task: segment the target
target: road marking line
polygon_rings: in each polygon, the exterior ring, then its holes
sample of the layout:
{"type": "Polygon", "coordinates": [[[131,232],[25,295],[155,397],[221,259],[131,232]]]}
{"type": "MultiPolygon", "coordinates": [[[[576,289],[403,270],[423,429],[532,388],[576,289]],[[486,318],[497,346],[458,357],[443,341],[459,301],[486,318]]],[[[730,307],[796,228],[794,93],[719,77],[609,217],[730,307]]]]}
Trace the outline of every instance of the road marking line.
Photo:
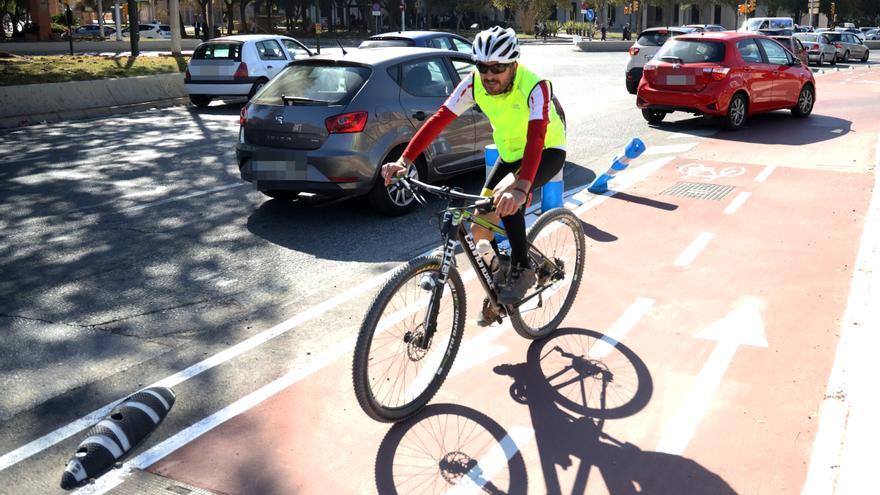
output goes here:
{"type": "Polygon", "coordinates": [[[768,347],[763,321],[761,317],[759,300],[751,299],[744,305],[735,309],[716,322],[705,328],[695,337],[717,341],[715,347],[695,379],[690,391],[665,430],[656,451],[676,455],[681,455],[689,443],[715,396],[724,376],[740,346],[747,345],[764,348],[768,347]]]}
{"type": "Polygon", "coordinates": [[[139,211],[156,206],[191,198],[205,195],[224,190],[243,186],[246,183],[243,182],[239,183],[234,183],[205,190],[172,197],[119,210],[119,212],[130,212],[139,211]]]}
{"type": "Polygon", "coordinates": [[[751,195],[751,192],[744,192],[739,193],[730,203],[723,211],[723,213],[728,214],[735,214],[738,210],[745,202],[751,195]]]}
{"type": "Polygon", "coordinates": [[[590,348],[588,353],[591,358],[596,359],[602,359],[606,357],[641,319],[655,303],[655,299],[645,298],[639,298],[625,310],[622,316],[604,333],[603,337],[590,348]]]}
{"type": "Polygon", "coordinates": [[[184,429],[128,461],[118,468],[97,479],[93,484],[85,486],[75,492],[77,494],[103,494],[124,482],[134,470],[144,470],[178,449],[186,445],[225,422],[247,411],[279,393],[343,356],[354,348],[357,336],[352,336],[339,343],[329,350],[319,354],[313,362],[301,368],[291,370],[283,376],[238,400],[209,416],[184,429]]]}
{"type": "Polygon", "coordinates": [[[648,156],[672,153],[681,153],[686,152],[697,146],[700,143],[682,143],[684,144],[679,144],[659,146],[650,147],[646,149],[642,156],[648,156]]]}
{"type": "Polygon", "coordinates": [[[531,443],[535,438],[533,428],[518,426],[510,428],[507,434],[482,457],[478,460],[475,466],[465,474],[458,484],[444,493],[448,495],[455,495],[474,494],[491,492],[484,487],[497,475],[505,469],[512,458],[521,450],[520,446],[524,446],[531,443]]]}
{"type": "MultiPolygon", "coordinates": [[[[172,387],[256,347],[267,341],[285,333],[336,306],[344,303],[381,284],[402,265],[399,265],[364,282],[341,294],[309,308],[303,312],[184,370],[145,387],[148,388],[157,386],[172,387]]],[[[83,430],[92,426],[109,413],[124,398],[113,402],[82,417],[0,457],[0,472],[15,464],[55,445],[83,430]]],[[[616,176],[617,190],[610,190],[602,195],[594,197],[576,210],[574,214],[579,215],[603,202],[620,191],[647,177],[676,158],[673,156],[658,159],[641,166],[624,171],[616,176]]],[[[144,455],[178,437],[182,432],[126,463],[129,467],[135,461],[143,462],[144,455]]],[[[338,345],[353,350],[356,338],[349,338],[338,345]]],[[[152,461],[148,465],[186,444],[189,440],[174,447],[152,461]]],[[[116,470],[112,474],[119,475],[128,468],[116,470]]],[[[98,486],[106,476],[99,479],[93,487],[98,486]]],[[[210,418],[206,418],[195,425],[203,424],[210,418]]],[[[104,489],[109,490],[116,484],[104,489]]]]}
{"type": "Polygon", "coordinates": [[[689,266],[711,240],[714,236],[714,233],[702,232],[692,242],[678,257],[673,264],[679,266],[689,266]]]}
{"type": "Polygon", "coordinates": [[[675,133],[671,134],[667,139],[683,139],[697,137],[709,137],[714,135],[718,133],[718,130],[708,130],[695,130],[690,132],[684,133],[685,132],[675,133]]]}
{"type": "MultiPolygon", "coordinates": [[[[318,316],[328,310],[345,303],[380,285],[395,271],[400,267],[398,266],[372,278],[336,296],[315,305],[283,322],[276,325],[181,371],[156,382],[143,388],[162,386],[170,388],[255,348],[264,343],[289,331],[318,316]]],[[[95,424],[112,410],[119,402],[125,399],[120,399],[90,413],[0,457],[0,471],[36,454],[95,424]]]]}
{"type": "Polygon", "coordinates": [[[770,165],[765,167],[763,171],[757,176],[755,177],[754,182],[764,182],[769,176],[776,168],[776,166],[770,165]]]}
{"type": "MultiPolygon", "coordinates": [[[[872,303],[877,300],[880,287],[880,193],[880,178],[875,167],[873,191],[866,216],[846,306],[841,324],[840,335],[820,412],[818,427],[813,445],[808,473],[801,493],[805,495],[822,495],[832,493],[857,493],[864,490],[864,485],[857,484],[876,479],[872,452],[879,440],[880,432],[873,423],[880,412],[880,407],[873,382],[878,372],[878,362],[872,354],[878,347],[876,309],[872,303]]],[[[877,162],[880,167],[880,135],[878,135],[877,162]]]]}

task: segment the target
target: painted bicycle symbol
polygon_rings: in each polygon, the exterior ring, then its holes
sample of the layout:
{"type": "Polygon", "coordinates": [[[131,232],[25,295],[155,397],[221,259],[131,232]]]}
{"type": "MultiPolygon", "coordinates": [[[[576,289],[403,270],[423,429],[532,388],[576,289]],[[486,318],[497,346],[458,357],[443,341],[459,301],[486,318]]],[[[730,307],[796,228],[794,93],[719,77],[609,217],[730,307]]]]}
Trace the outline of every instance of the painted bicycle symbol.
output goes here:
{"type": "Polygon", "coordinates": [[[722,168],[718,170],[714,167],[705,165],[698,163],[693,163],[680,166],[678,169],[682,179],[699,179],[705,181],[711,181],[718,178],[727,178],[736,177],[742,175],[746,172],[746,168],[739,166],[731,166],[722,168]]]}

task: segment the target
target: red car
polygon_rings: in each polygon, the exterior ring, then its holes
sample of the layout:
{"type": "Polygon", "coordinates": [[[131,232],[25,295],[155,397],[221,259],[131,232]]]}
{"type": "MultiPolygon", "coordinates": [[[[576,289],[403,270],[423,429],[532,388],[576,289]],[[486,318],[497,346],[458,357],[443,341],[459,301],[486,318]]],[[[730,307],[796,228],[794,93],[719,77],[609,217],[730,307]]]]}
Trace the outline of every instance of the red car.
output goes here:
{"type": "Polygon", "coordinates": [[[728,129],[735,130],[743,126],[748,115],[782,109],[790,109],[795,117],[807,117],[812,111],[816,96],[815,80],[810,69],[777,42],[761,34],[745,32],[713,32],[682,35],[669,40],[645,67],[637,92],[637,105],[649,123],[656,124],[662,121],[668,112],[681,111],[702,115],[720,116],[728,129]]]}

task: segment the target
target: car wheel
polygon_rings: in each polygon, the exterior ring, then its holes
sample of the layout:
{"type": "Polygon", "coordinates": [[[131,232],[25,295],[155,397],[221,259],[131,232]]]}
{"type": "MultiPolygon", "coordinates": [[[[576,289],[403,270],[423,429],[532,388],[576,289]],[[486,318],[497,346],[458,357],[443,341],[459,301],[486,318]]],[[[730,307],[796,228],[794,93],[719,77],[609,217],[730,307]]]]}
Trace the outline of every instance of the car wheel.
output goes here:
{"type": "Polygon", "coordinates": [[[643,109],[642,114],[645,120],[650,124],[658,124],[663,121],[667,113],[668,112],[657,110],[647,109],[643,109]]]}
{"type": "Polygon", "coordinates": [[[626,87],[627,91],[631,94],[637,94],[637,90],[639,82],[637,81],[632,80],[628,79],[627,81],[626,79],[626,87]]]}
{"type": "Polygon", "coordinates": [[[837,65],[837,61],[836,52],[835,55],[831,57],[830,65],[835,66],[837,65]]]}
{"type": "Polygon", "coordinates": [[[850,54],[851,53],[847,50],[844,54],[842,58],[842,61],[845,62],[849,62],[850,54]]]}
{"type": "Polygon", "coordinates": [[[266,190],[261,192],[265,195],[275,199],[282,200],[287,200],[287,201],[295,199],[299,193],[298,191],[282,190],[266,190]]]}
{"type": "MultiPolygon", "coordinates": [[[[369,192],[367,197],[371,207],[377,211],[386,215],[393,216],[397,216],[405,214],[412,210],[417,204],[412,194],[395,183],[389,186],[385,186],[380,172],[377,176],[376,183],[371,191],[369,192]]],[[[402,149],[390,154],[380,165],[387,163],[396,161],[402,154],[402,149]]],[[[421,175],[418,161],[409,171],[409,177],[418,179],[421,175]]]]}
{"type": "Polygon", "coordinates": [[[811,114],[815,100],[815,93],[811,85],[805,85],[802,89],[799,95],[796,106],[792,107],[792,114],[796,117],[803,118],[808,116],[811,114]]]}
{"type": "Polygon", "coordinates": [[[189,95],[190,100],[193,105],[200,108],[204,108],[208,106],[212,100],[212,96],[206,95],[189,95]]]}
{"type": "Polygon", "coordinates": [[[817,63],[817,67],[821,67],[824,63],[824,54],[820,54],[820,57],[817,63]]]}
{"type": "Polygon", "coordinates": [[[738,130],[743,126],[746,120],[748,105],[745,95],[741,93],[736,93],[730,101],[724,121],[724,126],[729,130],[738,130]]]}
{"type": "Polygon", "coordinates": [[[260,79],[255,82],[250,91],[248,95],[248,100],[251,100],[254,96],[268,81],[265,79],[260,79]]]}
{"type": "Polygon", "coordinates": [[[868,62],[869,56],[869,50],[865,50],[864,56],[861,59],[862,62],[868,62]]]}

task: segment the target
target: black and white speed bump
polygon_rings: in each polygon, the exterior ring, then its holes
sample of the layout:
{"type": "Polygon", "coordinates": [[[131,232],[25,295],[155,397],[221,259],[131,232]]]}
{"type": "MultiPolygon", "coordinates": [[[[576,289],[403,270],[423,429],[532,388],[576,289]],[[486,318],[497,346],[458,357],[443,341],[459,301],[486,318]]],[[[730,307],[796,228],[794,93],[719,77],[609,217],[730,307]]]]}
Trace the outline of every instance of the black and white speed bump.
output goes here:
{"type": "Polygon", "coordinates": [[[140,391],[125,399],[104,418],[89,430],[65,468],[60,485],[65,490],[76,488],[91,478],[98,477],[110,468],[151,433],[167,415],[175,401],[175,395],[172,389],[163,387],[152,387],[140,391]]]}

